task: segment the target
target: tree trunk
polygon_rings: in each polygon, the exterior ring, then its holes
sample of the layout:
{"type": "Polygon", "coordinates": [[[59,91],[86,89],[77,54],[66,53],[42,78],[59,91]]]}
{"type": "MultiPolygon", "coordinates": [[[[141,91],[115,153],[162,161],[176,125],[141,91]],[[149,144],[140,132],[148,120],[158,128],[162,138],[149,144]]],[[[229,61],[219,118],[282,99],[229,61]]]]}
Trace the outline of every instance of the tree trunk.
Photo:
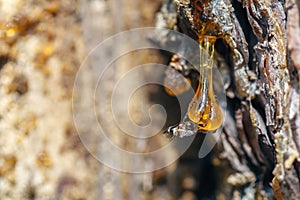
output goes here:
{"type": "MultiPolygon", "coordinates": [[[[221,199],[300,199],[300,90],[300,0],[294,0],[157,0],[94,0],[68,1],[0,0],[0,154],[0,199],[221,199]],[[227,100],[226,117],[220,139],[212,152],[202,159],[197,156],[205,135],[200,130],[189,149],[171,166],[152,172],[140,174],[122,173],[104,165],[92,157],[90,153],[105,152],[116,162],[120,160],[133,165],[140,163],[151,166],[154,160],[125,160],[114,154],[106,143],[96,136],[97,124],[93,124],[87,116],[92,102],[85,97],[93,95],[94,90],[93,85],[98,82],[97,68],[89,68],[81,78],[80,98],[72,97],[73,86],[76,74],[85,57],[99,42],[116,33],[133,28],[149,26],[155,26],[155,21],[157,27],[175,30],[185,34],[197,41],[199,36],[208,35],[216,36],[214,60],[223,77],[227,100]],[[92,152],[88,152],[83,145],[73,123],[72,104],[80,113],[81,126],[76,127],[90,138],[92,152]]],[[[105,78],[106,93],[111,95],[113,91],[113,84],[128,71],[137,65],[155,61],[169,65],[169,69],[163,74],[146,72],[127,83],[145,79],[166,77],[164,83],[174,85],[181,93],[189,89],[178,87],[182,84],[186,86],[185,81],[177,79],[172,70],[187,66],[187,70],[183,74],[195,89],[199,78],[199,73],[188,65],[180,56],[160,51],[147,50],[143,53],[134,52],[116,62],[114,70],[108,71],[105,78]]],[[[130,105],[133,111],[133,118],[140,123],[149,120],[139,111],[154,103],[159,103],[169,108],[167,125],[180,124],[178,103],[161,87],[152,86],[149,90],[138,93],[130,105]]],[[[123,149],[141,152],[149,152],[169,141],[160,134],[146,141],[136,142],[126,135],[114,124],[107,124],[108,135],[113,142],[123,149]]],[[[98,109],[99,118],[102,123],[113,119],[105,106],[98,109]]],[[[163,35],[150,39],[160,46],[161,40],[174,42],[174,38],[163,35]]],[[[106,51],[116,53],[119,47],[130,45],[130,41],[123,41],[106,51]]],[[[122,109],[124,101],[120,100],[117,105],[122,109]]],[[[97,64],[99,60],[93,59],[91,65],[97,64]]],[[[119,114],[126,117],[127,109],[119,114]]]]}
{"type": "Polygon", "coordinates": [[[225,67],[230,76],[223,75],[227,97],[227,113],[220,145],[210,159],[215,168],[220,170],[219,162],[228,161],[227,171],[225,177],[223,173],[210,177],[202,177],[199,181],[199,185],[211,178],[217,185],[211,195],[217,197],[229,199],[299,199],[300,190],[299,177],[300,116],[299,75],[299,44],[300,38],[299,1],[277,1],[269,0],[253,1],[249,0],[231,1],[227,0],[221,1],[175,0],[173,1],[164,1],[165,9],[160,10],[166,25],[170,23],[170,17],[174,12],[174,2],[178,10],[177,22],[171,27],[191,36],[196,40],[203,35],[212,35],[218,38],[215,55],[217,62],[218,68],[223,71],[225,67]]]}

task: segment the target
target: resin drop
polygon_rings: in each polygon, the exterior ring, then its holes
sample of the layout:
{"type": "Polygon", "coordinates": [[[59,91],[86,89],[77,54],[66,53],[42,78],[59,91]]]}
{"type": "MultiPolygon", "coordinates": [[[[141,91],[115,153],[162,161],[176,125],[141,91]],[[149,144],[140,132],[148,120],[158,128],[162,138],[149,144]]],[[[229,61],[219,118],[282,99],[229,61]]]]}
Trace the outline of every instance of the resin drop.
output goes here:
{"type": "Polygon", "coordinates": [[[216,101],[213,89],[213,85],[212,72],[213,64],[214,44],[217,37],[211,36],[199,36],[200,57],[199,76],[199,82],[196,93],[191,102],[189,106],[188,112],[188,116],[191,121],[198,124],[199,131],[207,132],[208,131],[214,131],[218,129],[222,125],[223,119],[222,113],[220,108],[216,101]]]}

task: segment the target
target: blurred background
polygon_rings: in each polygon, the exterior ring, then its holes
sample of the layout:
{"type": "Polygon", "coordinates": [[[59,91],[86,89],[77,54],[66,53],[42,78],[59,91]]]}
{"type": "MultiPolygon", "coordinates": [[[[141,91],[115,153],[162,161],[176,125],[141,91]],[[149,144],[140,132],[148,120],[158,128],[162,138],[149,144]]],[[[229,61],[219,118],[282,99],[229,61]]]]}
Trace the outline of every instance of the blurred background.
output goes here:
{"type": "MultiPolygon", "coordinates": [[[[118,171],[104,165],[92,155],[104,154],[113,159],[116,155],[111,152],[108,144],[96,135],[97,129],[89,117],[93,105],[94,85],[98,83],[97,65],[101,60],[90,57],[88,66],[77,80],[78,85],[76,95],[72,93],[76,74],[84,60],[92,49],[109,37],[120,32],[134,28],[155,26],[157,14],[161,8],[162,0],[69,0],[65,1],[53,0],[0,0],[0,24],[1,28],[0,43],[0,188],[0,199],[72,199],[76,200],[93,199],[109,200],[128,199],[225,199],[231,191],[223,183],[229,172],[228,164],[219,152],[215,155],[214,151],[202,160],[197,157],[203,136],[197,136],[193,144],[178,160],[167,167],[151,172],[135,174],[118,171]],[[88,144],[89,152],[84,146],[78,134],[77,129],[88,144]],[[76,118],[81,124],[74,124],[73,116],[76,109],[76,118]]],[[[155,63],[168,64],[171,56],[154,49],[135,51],[119,57],[105,73],[105,77],[102,81],[104,90],[96,90],[96,113],[99,124],[103,123],[109,138],[113,143],[122,149],[135,152],[150,152],[160,148],[169,143],[169,139],[163,136],[162,132],[146,140],[137,142],[122,132],[114,122],[109,109],[112,104],[109,100],[116,82],[128,71],[135,66],[147,63],[155,63]]],[[[144,125],[149,123],[148,109],[154,104],[161,104],[167,112],[159,112],[152,117],[159,122],[165,120],[164,129],[180,121],[180,108],[175,97],[169,96],[161,85],[150,85],[134,92],[130,101],[130,115],[137,124],[144,125]]],[[[162,81],[165,75],[163,71],[149,71],[145,70],[128,83],[146,79],[162,81]]],[[[152,166],[154,161],[150,160],[127,160],[129,164],[141,163],[147,168],[152,166]]],[[[126,46],[128,41],[124,40],[107,50],[106,54],[114,54],[122,45],[126,46]]],[[[125,119],[129,114],[124,108],[118,117],[125,119]]],[[[120,100],[115,106],[123,107],[124,100],[120,100]]],[[[171,150],[167,156],[173,156],[171,150]]]]}
{"type": "MultiPolygon", "coordinates": [[[[93,56],[86,60],[90,52],[106,39],[120,32],[136,28],[159,26],[160,19],[165,16],[157,14],[167,8],[162,6],[162,0],[74,0],[61,1],[57,0],[0,0],[0,147],[0,199],[76,200],[95,199],[105,200],[134,199],[156,200],[161,199],[180,199],[184,200],[203,199],[247,199],[254,199],[255,190],[261,186],[255,184],[256,180],[251,171],[239,163],[248,164],[249,159],[234,159],[244,155],[238,139],[234,119],[230,117],[229,130],[233,129],[234,137],[227,136],[235,149],[228,155],[242,172],[234,174],[227,161],[223,146],[219,144],[206,158],[198,159],[198,152],[203,140],[203,135],[199,134],[184,154],[172,164],[154,171],[150,170],[156,162],[166,162],[147,158],[129,160],[113,153],[108,142],[97,133],[99,123],[104,129],[110,142],[122,149],[130,152],[147,153],[162,148],[171,141],[161,133],[169,126],[178,123],[182,114],[178,100],[167,93],[162,86],[151,84],[136,90],[132,95],[130,100],[122,98],[126,93],[126,86],[148,79],[152,81],[163,82],[165,75],[164,70],[146,71],[127,81],[122,92],[117,94],[118,103],[114,105],[119,111],[115,117],[111,112],[111,98],[116,83],[129,71],[136,66],[149,63],[157,63],[168,65],[172,55],[168,52],[151,49],[137,50],[121,56],[106,70],[101,81],[97,75],[103,68],[101,59],[93,56]],[[153,131],[160,127],[161,122],[166,120],[158,134],[143,140],[137,140],[120,129],[113,118],[124,119],[126,128],[132,127],[127,121],[129,116],[134,123],[143,126],[154,120],[153,131]],[[101,155],[116,162],[120,162],[127,166],[138,166],[149,167],[149,171],[144,173],[133,173],[123,172],[103,164],[97,160],[97,155],[101,155]],[[148,112],[153,104],[161,104],[165,110],[157,112],[149,118],[148,112]],[[89,114],[95,112],[98,124],[91,119],[89,114]],[[85,66],[80,75],[76,77],[84,62],[85,66]],[[73,94],[75,79],[77,88],[73,94]],[[129,114],[126,106],[128,102],[129,114]],[[232,187],[238,188],[235,192],[232,187]]],[[[116,53],[122,46],[131,45],[128,40],[118,41],[103,53],[109,55],[116,53]]],[[[168,8],[170,21],[176,18],[176,10],[168,8]]],[[[172,158],[176,153],[176,149],[170,149],[164,156],[172,158]]],[[[231,144],[224,142],[224,146],[231,149],[231,144]]],[[[266,182],[268,192],[272,193],[268,182],[266,182]]],[[[233,108],[239,100],[231,101],[233,108]]],[[[139,136],[143,137],[143,133],[138,130],[139,136]]],[[[232,108],[231,115],[235,115],[232,108]]]]}

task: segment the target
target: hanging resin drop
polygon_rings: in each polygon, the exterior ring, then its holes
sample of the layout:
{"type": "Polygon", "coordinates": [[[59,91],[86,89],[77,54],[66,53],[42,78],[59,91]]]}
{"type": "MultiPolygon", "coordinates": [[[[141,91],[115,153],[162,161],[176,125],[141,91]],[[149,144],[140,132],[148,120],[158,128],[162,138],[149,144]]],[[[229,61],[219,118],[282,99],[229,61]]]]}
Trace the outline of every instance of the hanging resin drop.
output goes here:
{"type": "Polygon", "coordinates": [[[203,36],[199,36],[200,55],[199,78],[199,82],[196,93],[191,102],[189,106],[188,112],[188,116],[191,121],[198,124],[198,130],[205,132],[214,131],[218,129],[222,125],[223,119],[221,110],[219,106],[216,101],[213,89],[212,72],[213,64],[214,44],[217,37],[211,36],[203,36]]]}

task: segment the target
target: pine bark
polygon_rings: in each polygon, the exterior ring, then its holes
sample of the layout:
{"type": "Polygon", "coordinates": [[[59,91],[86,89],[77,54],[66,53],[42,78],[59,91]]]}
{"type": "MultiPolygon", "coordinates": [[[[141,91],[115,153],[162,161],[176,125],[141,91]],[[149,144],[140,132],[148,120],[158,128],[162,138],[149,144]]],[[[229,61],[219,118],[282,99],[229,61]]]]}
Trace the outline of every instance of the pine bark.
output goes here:
{"type": "Polygon", "coordinates": [[[299,16],[299,1],[291,0],[286,1],[266,0],[253,1],[249,0],[231,1],[227,0],[219,1],[174,0],[165,2],[160,14],[164,16],[165,24],[170,24],[171,15],[177,10],[177,19],[171,28],[178,30],[198,40],[197,35],[203,31],[204,27],[213,24],[215,31],[219,38],[219,42],[216,46],[217,53],[216,58],[219,70],[228,72],[223,74],[227,96],[227,118],[225,122],[220,146],[216,148],[216,152],[211,159],[216,159],[224,162],[228,161],[228,174],[224,176],[218,176],[212,177],[219,186],[215,191],[215,197],[224,195],[229,199],[299,199],[300,190],[299,175],[300,171],[299,164],[300,126],[299,66],[299,44],[300,38],[299,29],[300,25],[299,16]],[[229,27],[230,31],[226,31],[229,27]]]}

